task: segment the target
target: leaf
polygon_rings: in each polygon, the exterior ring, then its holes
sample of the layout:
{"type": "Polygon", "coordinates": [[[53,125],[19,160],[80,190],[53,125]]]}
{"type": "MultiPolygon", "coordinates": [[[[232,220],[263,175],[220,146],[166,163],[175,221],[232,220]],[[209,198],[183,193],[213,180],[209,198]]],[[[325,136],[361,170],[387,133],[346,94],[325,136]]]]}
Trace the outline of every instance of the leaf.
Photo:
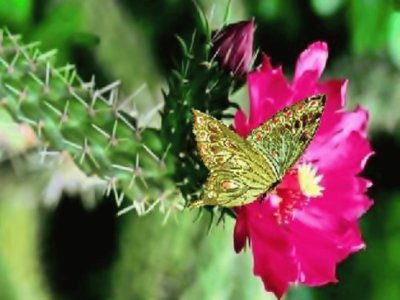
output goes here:
{"type": "Polygon", "coordinates": [[[390,16],[389,20],[388,39],[388,50],[390,57],[395,65],[399,68],[400,68],[400,12],[393,12],[390,16]]]}
{"type": "Polygon", "coordinates": [[[378,53],[383,50],[386,46],[388,30],[388,19],[393,7],[391,1],[369,0],[370,1],[362,0],[355,0],[350,2],[350,20],[351,24],[350,29],[352,47],[353,52],[357,54],[365,54],[378,53]]]}
{"type": "Polygon", "coordinates": [[[311,5],[314,11],[320,16],[325,17],[330,16],[334,14],[343,6],[344,2],[344,0],[311,0],[311,5]]]}
{"type": "Polygon", "coordinates": [[[5,24],[6,23],[13,26],[20,28],[26,28],[29,24],[31,20],[33,3],[33,0],[0,0],[0,17],[1,23],[5,24]]]}

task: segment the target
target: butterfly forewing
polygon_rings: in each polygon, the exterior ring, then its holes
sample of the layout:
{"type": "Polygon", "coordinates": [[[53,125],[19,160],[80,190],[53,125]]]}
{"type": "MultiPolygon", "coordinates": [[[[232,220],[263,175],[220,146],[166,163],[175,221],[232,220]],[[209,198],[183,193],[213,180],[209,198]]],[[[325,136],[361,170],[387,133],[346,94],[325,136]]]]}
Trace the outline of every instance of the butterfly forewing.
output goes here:
{"type": "Polygon", "coordinates": [[[196,202],[191,206],[211,205],[228,206],[238,206],[252,202],[255,198],[265,191],[277,181],[277,175],[272,167],[261,152],[255,148],[249,143],[231,130],[221,122],[214,118],[206,114],[193,110],[194,118],[194,126],[193,131],[195,135],[197,144],[198,151],[205,165],[210,171],[210,173],[203,193],[202,200],[196,202]]]}
{"type": "Polygon", "coordinates": [[[260,151],[264,157],[272,166],[278,177],[282,178],[287,171],[294,165],[304,152],[307,147],[312,140],[319,126],[321,117],[325,106],[325,94],[318,96],[313,96],[291,106],[287,107],[280,111],[267,121],[257,128],[253,130],[247,138],[247,141],[260,151]]]}

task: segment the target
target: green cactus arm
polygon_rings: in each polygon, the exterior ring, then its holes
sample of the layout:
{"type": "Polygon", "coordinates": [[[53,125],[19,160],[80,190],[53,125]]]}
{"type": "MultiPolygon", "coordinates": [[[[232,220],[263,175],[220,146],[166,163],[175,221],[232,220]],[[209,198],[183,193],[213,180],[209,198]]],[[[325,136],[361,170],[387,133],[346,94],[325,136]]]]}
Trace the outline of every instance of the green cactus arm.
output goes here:
{"type": "Polygon", "coordinates": [[[243,78],[238,78],[221,67],[217,60],[217,55],[212,50],[212,34],[206,18],[198,6],[199,24],[189,41],[184,41],[181,37],[177,38],[183,56],[179,66],[172,71],[168,79],[168,90],[164,92],[165,105],[161,115],[162,122],[161,131],[161,137],[165,147],[171,146],[171,158],[175,163],[176,167],[173,175],[173,179],[179,187],[187,203],[199,198],[208,173],[197,153],[192,128],[192,107],[220,119],[226,116],[226,111],[230,108],[236,107],[235,103],[229,101],[229,96],[244,84],[243,78]]]}
{"type": "Polygon", "coordinates": [[[55,51],[41,53],[37,44],[25,45],[20,41],[20,37],[11,34],[3,29],[0,33],[0,103],[10,114],[16,122],[29,124],[35,131],[41,142],[39,151],[45,156],[48,151],[68,152],[79,168],[89,175],[97,175],[104,183],[106,193],[114,192],[121,213],[133,208],[140,214],[144,214],[157,203],[170,201],[172,196],[177,199],[174,189],[174,184],[167,178],[174,166],[167,162],[156,131],[138,127],[137,120],[128,113],[120,109],[118,103],[118,81],[100,89],[96,89],[94,82],[85,83],[78,76],[75,68],[70,65],[58,68],[54,67],[55,51]],[[123,202],[127,197],[133,203],[123,202]]]}

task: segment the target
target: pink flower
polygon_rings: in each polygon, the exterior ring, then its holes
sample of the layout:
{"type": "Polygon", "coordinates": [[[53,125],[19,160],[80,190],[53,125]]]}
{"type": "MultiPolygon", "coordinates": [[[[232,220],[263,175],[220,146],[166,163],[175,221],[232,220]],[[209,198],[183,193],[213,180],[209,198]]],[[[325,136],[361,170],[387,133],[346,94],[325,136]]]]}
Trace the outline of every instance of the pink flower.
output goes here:
{"type": "Polygon", "coordinates": [[[250,98],[250,114],[247,119],[242,111],[238,111],[235,117],[235,128],[243,137],[282,108],[315,94],[326,94],[327,98],[326,107],[321,120],[321,124],[313,140],[295,167],[288,172],[273,194],[266,197],[265,201],[257,201],[237,209],[237,217],[234,234],[234,245],[237,252],[241,251],[249,240],[254,260],[254,273],[262,279],[266,289],[273,292],[278,298],[282,297],[292,283],[299,283],[311,286],[316,286],[337,281],[335,272],[337,263],[345,259],[348,255],[365,247],[362,240],[357,220],[372,205],[365,193],[371,182],[358,176],[372,152],[367,136],[368,113],[360,106],[349,112],[344,109],[346,93],[347,80],[332,80],[319,83],[328,55],[327,45],[322,42],[316,42],[308,47],[298,59],[293,80],[290,84],[284,76],[281,68],[274,68],[270,65],[269,58],[265,56],[261,67],[248,75],[248,82],[250,98]]]}
{"type": "Polygon", "coordinates": [[[213,50],[217,58],[220,62],[222,66],[236,76],[244,76],[249,70],[253,54],[253,41],[255,28],[254,23],[251,19],[250,21],[243,21],[228,25],[215,33],[212,40],[213,44],[213,50]]]}

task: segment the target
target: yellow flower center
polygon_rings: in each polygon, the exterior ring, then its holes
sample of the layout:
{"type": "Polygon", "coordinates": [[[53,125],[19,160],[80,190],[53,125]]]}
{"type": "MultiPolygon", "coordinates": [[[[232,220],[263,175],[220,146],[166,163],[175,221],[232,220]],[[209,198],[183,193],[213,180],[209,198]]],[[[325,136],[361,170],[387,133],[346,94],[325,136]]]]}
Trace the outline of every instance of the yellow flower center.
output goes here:
{"type": "Polygon", "coordinates": [[[308,197],[317,197],[321,196],[324,189],[320,184],[322,179],[322,175],[317,175],[317,168],[312,165],[313,164],[307,163],[302,163],[298,168],[298,178],[301,190],[304,195],[308,197]]]}

